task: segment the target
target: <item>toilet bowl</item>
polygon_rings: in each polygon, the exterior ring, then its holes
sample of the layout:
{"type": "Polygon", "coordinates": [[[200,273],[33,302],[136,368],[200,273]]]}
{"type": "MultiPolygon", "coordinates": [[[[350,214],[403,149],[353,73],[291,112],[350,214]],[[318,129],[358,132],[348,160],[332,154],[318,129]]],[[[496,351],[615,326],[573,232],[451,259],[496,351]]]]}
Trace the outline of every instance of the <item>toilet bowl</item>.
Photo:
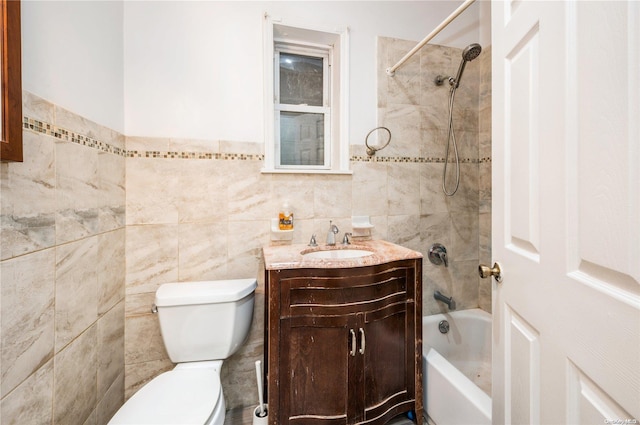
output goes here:
{"type": "Polygon", "coordinates": [[[171,283],[162,285],[156,293],[156,306],[162,336],[170,358],[176,365],[174,369],[157,376],[134,394],[118,411],[110,421],[109,425],[177,424],[186,425],[223,425],[225,416],[225,405],[223,391],[220,381],[220,371],[224,360],[234,353],[242,345],[248,334],[253,314],[254,294],[257,283],[255,279],[236,279],[221,281],[171,283]]]}

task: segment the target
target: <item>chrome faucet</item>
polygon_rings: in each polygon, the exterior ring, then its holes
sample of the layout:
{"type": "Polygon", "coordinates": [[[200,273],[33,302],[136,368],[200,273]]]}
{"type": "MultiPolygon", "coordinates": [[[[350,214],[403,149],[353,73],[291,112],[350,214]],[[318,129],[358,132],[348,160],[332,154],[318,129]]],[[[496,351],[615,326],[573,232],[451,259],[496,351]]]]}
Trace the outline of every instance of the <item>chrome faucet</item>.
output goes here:
{"type": "Polygon", "coordinates": [[[327,239],[326,244],[330,246],[334,246],[336,243],[335,239],[335,235],[339,233],[339,230],[337,226],[333,224],[331,220],[330,219],[330,224],[327,236],[327,239]]]}
{"type": "Polygon", "coordinates": [[[342,242],[343,245],[347,245],[351,244],[350,239],[350,238],[352,235],[353,234],[349,232],[345,232],[342,242]]]}
{"type": "Polygon", "coordinates": [[[434,291],[434,298],[448,305],[450,311],[451,310],[455,310],[456,308],[456,304],[452,297],[447,297],[443,295],[438,291],[434,291]]]}

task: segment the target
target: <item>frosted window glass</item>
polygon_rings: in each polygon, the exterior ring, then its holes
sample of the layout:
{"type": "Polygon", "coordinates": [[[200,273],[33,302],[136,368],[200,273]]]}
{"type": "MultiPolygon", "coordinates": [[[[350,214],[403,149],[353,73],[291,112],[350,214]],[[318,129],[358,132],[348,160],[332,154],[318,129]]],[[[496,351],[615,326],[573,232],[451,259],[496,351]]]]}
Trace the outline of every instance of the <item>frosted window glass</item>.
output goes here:
{"type": "Polygon", "coordinates": [[[280,112],[280,165],[324,165],[324,114],[314,113],[280,112]]]}
{"type": "Polygon", "coordinates": [[[279,64],[280,90],[280,104],[319,106],[323,106],[323,58],[286,53],[281,52],[279,64]]]}

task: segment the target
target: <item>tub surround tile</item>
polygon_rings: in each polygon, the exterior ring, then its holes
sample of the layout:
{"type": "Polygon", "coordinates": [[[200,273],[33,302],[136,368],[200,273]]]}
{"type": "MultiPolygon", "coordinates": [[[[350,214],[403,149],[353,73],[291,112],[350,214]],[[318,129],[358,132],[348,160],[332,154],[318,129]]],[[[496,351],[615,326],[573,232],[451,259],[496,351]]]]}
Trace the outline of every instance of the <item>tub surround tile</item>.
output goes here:
{"type": "MultiPolygon", "coordinates": [[[[391,143],[380,152],[390,156],[413,157],[418,157],[420,154],[420,145],[414,142],[420,139],[420,109],[417,105],[395,104],[391,104],[384,108],[378,109],[378,125],[388,128],[391,133],[391,143]]],[[[382,144],[383,142],[376,142],[375,134],[370,136],[370,142],[374,146],[382,144]]],[[[380,137],[386,137],[386,133],[385,135],[380,137]]]]}
{"type": "Polygon", "coordinates": [[[55,249],[48,249],[2,262],[2,286],[1,331],[2,335],[1,356],[1,397],[5,396],[17,386],[51,359],[54,353],[54,293],[55,271],[55,249]]]}
{"type": "Polygon", "coordinates": [[[388,168],[387,180],[388,184],[387,190],[388,208],[388,212],[389,216],[400,215],[420,215],[420,201],[418,197],[420,193],[420,164],[390,164],[388,168]]]}
{"type": "Polygon", "coordinates": [[[478,214],[461,212],[461,213],[451,213],[451,244],[449,250],[449,259],[453,261],[478,260],[479,239],[478,220],[478,214]]]}

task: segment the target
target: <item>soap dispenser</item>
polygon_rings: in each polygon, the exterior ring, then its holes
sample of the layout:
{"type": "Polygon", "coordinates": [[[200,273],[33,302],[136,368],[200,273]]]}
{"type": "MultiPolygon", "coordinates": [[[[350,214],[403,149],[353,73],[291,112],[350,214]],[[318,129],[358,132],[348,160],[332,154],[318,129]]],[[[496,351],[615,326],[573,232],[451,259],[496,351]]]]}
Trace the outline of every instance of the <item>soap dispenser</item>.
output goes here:
{"type": "Polygon", "coordinates": [[[293,214],[287,200],[285,201],[279,213],[279,219],[278,221],[280,230],[293,230],[293,214]]]}

